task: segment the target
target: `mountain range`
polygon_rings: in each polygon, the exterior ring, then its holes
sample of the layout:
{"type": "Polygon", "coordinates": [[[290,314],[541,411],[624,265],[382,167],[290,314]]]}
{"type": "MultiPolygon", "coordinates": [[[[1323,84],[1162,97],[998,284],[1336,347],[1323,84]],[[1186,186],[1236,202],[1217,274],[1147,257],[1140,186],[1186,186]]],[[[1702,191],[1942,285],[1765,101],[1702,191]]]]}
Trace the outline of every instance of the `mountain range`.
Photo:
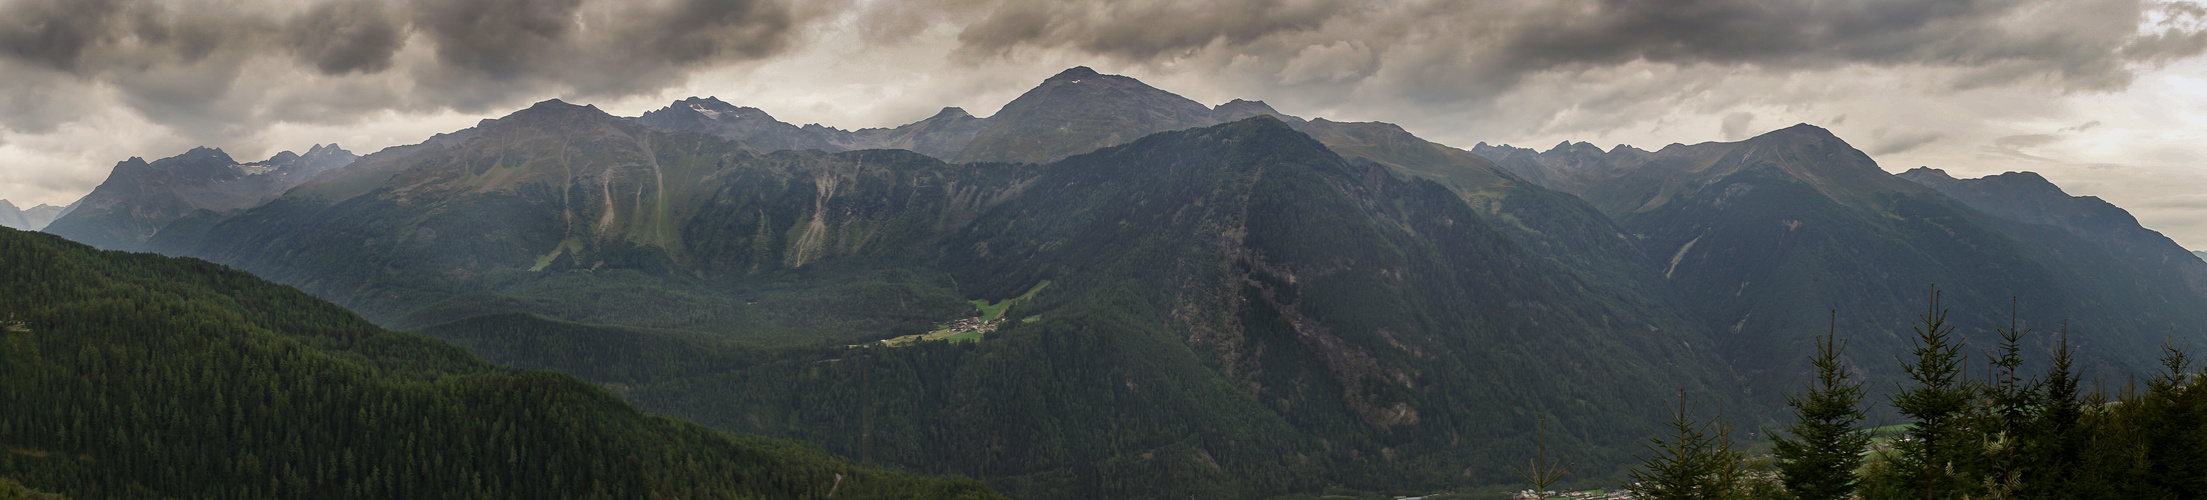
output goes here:
{"type": "Polygon", "coordinates": [[[19,230],[34,231],[42,229],[74,207],[55,207],[50,205],[42,204],[26,209],[21,209],[6,200],[0,200],[0,226],[19,230]]]}
{"type": "Polygon", "coordinates": [[[1894,385],[1912,319],[1936,284],[1976,350],[2013,309],[2041,354],[2065,325],[2087,371],[2112,381],[2150,370],[2162,341],[2207,338],[2207,265],[2105,201],[2070,196],[2031,173],[1958,180],[1925,168],[1895,176],[1827,130],[1802,124],[1738,142],[1668,146],[1656,151],[1568,142],[1546,151],[1482,144],[1465,151],[1424,140],[1393,124],[1292,117],[1254,100],[1207,106],[1126,77],[1073,67],[981,119],[954,107],[908,126],[850,131],[780,122],[759,109],[693,97],[631,119],[555,100],[420,142],[354,158],[333,146],[259,163],[283,182],[262,182],[216,149],[127,163],[49,231],[97,246],[208,259],[334,302],[385,328],[420,331],[501,365],[568,372],[643,408],[726,430],[809,441],[843,456],[918,472],[972,476],[1014,497],[1262,497],[1333,490],[1391,492],[1511,482],[1545,421],[1548,452],[1574,457],[1589,482],[1615,473],[1673,392],[1684,389],[1747,423],[1767,424],[1805,377],[1811,337],[1834,330],[1854,342],[1845,361],[1880,393],[1894,385]],[[905,342],[951,334],[961,321],[988,325],[958,342],[905,342]]]}
{"type": "MultiPolygon", "coordinates": [[[[1330,484],[1430,484],[1469,474],[1493,481],[1508,473],[1503,462],[1442,443],[1528,447],[1514,428],[1574,407],[1655,408],[1665,386],[1731,391],[1698,328],[1630,290],[1585,277],[1522,249],[1446,187],[1343,158],[1275,117],[1261,116],[1142,140],[1046,164],[947,162],[899,150],[757,152],[744,144],[705,134],[661,131],[584,106],[548,101],[465,132],[466,140],[368,155],[342,175],[324,175],[278,200],[214,224],[192,244],[158,249],[226,263],[331,299],[386,324],[420,329],[465,345],[591,345],[590,352],[649,351],[648,342],[683,342],[723,362],[672,369],[651,360],[618,370],[548,349],[484,352],[503,363],[596,375],[645,407],[735,430],[815,440],[838,452],[918,470],[983,477],[1013,495],[1054,497],[1098,490],[1153,497],[1196,488],[1230,496],[1281,494],[1330,484]],[[827,348],[925,332],[972,310],[971,299],[1009,299],[1039,290],[1009,324],[975,347],[827,348]],[[921,371],[910,390],[879,393],[875,408],[848,393],[883,390],[867,380],[879,370],[921,371]],[[484,332],[563,331],[600,340],[515,339],[484,332]],[[1507,366],[1512,388],[1548,387],[1532,396],[1475,382],[1507,366]],[[1182,480],[1130,485],[1125,476],[1178,469],[1182,480]],[[842,423],[871,413],[884,432],[854,434],[842,423]],[[1597,335],[1553,336],[1534,333],[1561,325],[1597,335]],[[773,398],[804,379],[820,387],[773,398]],[[743,352],[760,348],[796,349],[761,358],[743,352]],[[1373,469],[1368,460],[1430,465],[1373,469]],[[1124,405],[1116,412],[1081,411],[1089,405],[1124,405]],[[1068,406],[1033,406],[1049,398],[1070,398],[1068,406]],[[1004,357],[1036,360],[1031,364],[1000,366],[1004,357]],[[1294,455],[1335,466],[1281,460],[1294,455]]],[[[1613,465],[1644,410],[1578,415],[1573,447],[1613,465]]]]}
{"type": "Polygon", "coordinates": [[[313,146],[304,156],[287,150],[261,162],[240,163],[218,148],[197,148],[180,155],[150,162],[134,157],[117,164],[108,178],[42,231],[106,249],[141,250],[146,240],[172,223],[201,212],[224,213],[259,206],[324,172],[346,166],[357,156],[333,144],[313,146]]]}
{"type": "MultiPolygon", "coordinates": [[[[2116,378],[2145,369],[2170,334],[2193,339],[2207,323],[2207,303],[2195,278],[2203,263],[2167,257],[2184,251],[2104,201],[2070,198],[2042,180],[2020,186],[2001,178],[1958,181],[1921,170],[1895,177],[1824,129],[1802,124],[1739,142],[1672,145],[1653,152],[1621,146],[1606,152],[1586,143],[1563,144],[1545,151],[1482,144],[1473,150],[1526,177],[1577,195],[1603,210],[1656,264],[1678,298],[1721,339],[1732,367],[1750,375],[1752,389],[1767,395],[1798,383],[1775,374],[1802,372],[1809,339],[1832,323],[1864,353],[1848,360],[1866,371],[1898,376],[1897,358],[1912,337],[1903,319],[1919,314],[1933,284],[1943,290],[1972,346],[1991,346],[1993,325],[2004,325],[2013,309],[2026,327],[2042,332],[2028,341],[2032,354],[2043,360],[2065,321],[2093,372],[2116,378]]],[[[1872,387],[1891,384],[1872,376],[1872,387]]]]}

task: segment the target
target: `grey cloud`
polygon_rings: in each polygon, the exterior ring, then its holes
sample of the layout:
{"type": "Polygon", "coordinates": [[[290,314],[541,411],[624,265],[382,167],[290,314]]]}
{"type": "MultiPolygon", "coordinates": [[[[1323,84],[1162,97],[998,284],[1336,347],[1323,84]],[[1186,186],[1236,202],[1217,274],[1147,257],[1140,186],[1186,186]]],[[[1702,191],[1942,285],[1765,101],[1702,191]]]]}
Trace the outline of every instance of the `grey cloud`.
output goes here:
{"type": "Polygon", "coordinates": [[[1944,138],[1945,134],[1932,131],[1923,131],[1922,130],[1887,134],[1882,131],[1874,135],[1869,154],[1876,156],[1880,156],[1908,151],[1926,145],[1944,138]]]}
{"type": "Polygon", "coordinates": [[[2097,120],[2092,120],[2073,127],[2067,127],[2061,128],[2058,132],[2066,133],[2073,132],[2083,132],[2097,127],[2103,124],[2102,122],[2097,120]]]}
{"type": "Polygon", "coordinates": [[[20,0],[0,10],[0,55],[56,70],[73,71],[77,68],[79,59],[86,50],[110,37],[110,28],[118,23],[126,5],[123,0],[20,0]]]}
{"type": "Polygon", "coordinates": [[[1228,46],[1240,46],[1276,34],[1314,31],[1328,21],[1358,11],[1363,2],[1338,0],[1224,0],[1205,2],[1185,2],[1146,0],[1053,0],[999,2],[981,21],[965,27],[959,37],[969,52],[999,56],[1021,46],[1065,47],[1137,61],[1176,57],[1221,41],[1228,46]]]}
{"type": "Polygon", "coordinates": [[[2044,134],[2026,134],[2001,137],[1994,141],[1995,145],[2004,148],[2019,148],[2043,146],[2061,140],[2059,136],[2044,134]]]}
{"type": "Polygon", "coordinates": [[[556,52],[576,23],[575,14],[582,0],[480,0],[464,1],[416,0],[414,23],[419,30],[434,40],[438,57],[446,65],[484,73],[495,79],[541,71],[539,63],[556,52]]]}
{"type": "Polygon", "coordinates": [[[2048,159],[2027,153],[2025,149],[2048,145],[2063,140],[2060,136],[2048,134],[2024,134],[2000,137],[1981,149],[1982,154],[1990,157],[2020,160],[2049,161],[2048,159]]]}
{"type": "MultiPolygon", "coordinates": [[[[1345,0],[1228,0],[1204,2],[1116,1],[1003,1],[983,9],[982,21],[966,26],[960,38],[967,53],[1001,57],[1021,47],[1071,49],[1154,67],[1178,64],[1213,49],[1240,66],[1255,58],[1278,73],[1307,48],[1358,40],[1373,54],[1395,53],[1389,67],[1357,74],[1413,99],[1478,101],[1515,88],[1530,73],[1581,71],[1642,61],[1683,66],[1751,67],[1769,69],[1828,69],[1852,65],[1969,68],[1949,84],[1958,89],[2037,82],[2068,90],[2112,90],[2129,85],[2133,63],[2161,63],[2207,52],[2206,10],[2195,4],[2137,0],[1557,0],[1549,2],[1436,2],[1345,0]],[[2141,34],[2141,21],[2166,18],[2155,30],[2141,34]]],[[[1313,79],[1296,72],[1284,85],[1313,79]]]]}
{"type": "Polygon", "coordinates": [[[356,72],[375,73],[389,68],[396,53],[405,43],[406,32],[400,20],[394,18],[384,2],[373,0],[339,0],[317,5],[290,21],[287,28],[288,36],[296,54],[301,60],[312,64],[324,74],[336,75],[356,72]]]}
{"type": "Polygon", "coordinates": [[[1744,139],[1756,131],[1749,129],[1755,117],[1752,113],[1740,112],[1735,112],[1725,116],[1721,121],[1720,130],[1721,135],[1728,141],[1735,141],[1744,139]]]}
{"type": "Polygon", "coordinates": [[[2195,209],[2207,210],[2207,194],[2193,194],[2191,195],[2183,195],[2167,196],[2148,199],[2138,204],[2140,207],[2195,209]]]}
{"type": "Polygon", "coordinates": [[[69,88],[109,87],[121,92],[121,102],[143,117],[193,139],[214,142],[259,130],[278,120],[338,124],[377,111],[432,112],[445,109],[478,112],[553,96],[580,98],[632,96],[683,84],[691,73],[731,62],[766,58],[785,50],[801,32],[788,0],[324,0],[296,5],[280,0],[207,0],[168,2],[121,0],[14,0],[0,3],[0,67],[23,69],[0,75],[0,89],[16,90],[0,102],[0,125],[17,132],[44,133],[71,119],[36,101],[46,95],[86,96],[69,88]],[[426,57],[406,57],[408,43],[421,43],[426,57]],[[272,107],[277,101],[298,106],[287,110],[272,107]]]}

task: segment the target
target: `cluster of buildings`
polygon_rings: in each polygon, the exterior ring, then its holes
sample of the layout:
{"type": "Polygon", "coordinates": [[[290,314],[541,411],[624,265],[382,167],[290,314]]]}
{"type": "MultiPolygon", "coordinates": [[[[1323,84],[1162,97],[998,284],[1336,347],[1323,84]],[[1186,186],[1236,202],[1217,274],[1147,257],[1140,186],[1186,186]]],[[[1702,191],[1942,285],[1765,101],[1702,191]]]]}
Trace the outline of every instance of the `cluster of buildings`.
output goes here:
{"type": "Polygon", "coordinates": [[[1531,490],[1522,490],[1514,498],[1521,500],[1571,499],[1576,500],[1632,500],[1636,498],[1630,492],[1622,490],[1589,490],[1565,492],[1552,491],[1538,492],[1531,490]]]}
{"type": "Polygon", "coordinates": [[[993,331],[1006,320],[1000,318],[994,321],[985,321],[980,318],[976,317],[956,320],[947,325],[947,331],[955,333],[975,332],[986,333],[993,331]]]}

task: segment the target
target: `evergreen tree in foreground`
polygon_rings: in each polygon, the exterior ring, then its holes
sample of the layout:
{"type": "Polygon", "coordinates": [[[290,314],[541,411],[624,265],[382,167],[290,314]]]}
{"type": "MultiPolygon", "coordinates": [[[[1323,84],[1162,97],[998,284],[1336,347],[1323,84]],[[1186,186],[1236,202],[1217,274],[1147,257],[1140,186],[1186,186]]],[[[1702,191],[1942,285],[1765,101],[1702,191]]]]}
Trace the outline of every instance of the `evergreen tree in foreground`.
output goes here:
{"type": "Polygon", "coordinates": [[[2038,382],[2041,392],[2040,401],[2042,405],[2029,435],[2035,439],[2022,443],[2021,450],[2026,458],[2025,470],[2031,471],[2033,477],[2023,485],[2022,498],[2061,498],[2079,496],[2078,469],[2083,466],[2083,452],[2086,440],[2081,425],[2088,405],[2078,387],[2080,378],[2073,368],[2074,350],[2068,342],[2067,325],[2064,324],[2049,368],[2044,378],[2038,382]]]}
{"type": "Polygon", "coordinates": [[[1983,485],[1990,496],[1997,498],[2011,498],[2020,492],[2025,482],[2037,480],[2037,474],[2024,451],[2026,445],[2043,441],[2044,436],[2035,435],[2036,423],[2044,406],[2041,382],[2029,379],[2022,371],[2021,342],[2030,331],[2020,327],[2015,306],[2011,306],[2011,320],[2009,325],[1995,328],[2001,338],[1997,356],[1988,356],[1992,368],[1987,375],[1981,417],[1982,442],[1985,449],[1988,468],[1983,485]]]}
{"type": "Polygon", "coordinates": [[[1513,469],[1518,475],[1534,486],[1533,491],[1545,494],[1555,482],[1561,479],[1576,463],[1564,463],[1560,460],[1550,461],[1545,454],[1545,419],[1541,419],[1538,432],[1536,457],[1529,463],[1529,468],[1513,469]]]}
{"type": "Polygon", "coordinates": [[[1904,387],[1892,397],[1892,404],[1899,413],[1911,420],[1914,426],[1895,446],[1898,453],[1895,469],[1903,489],[1928,500],[1955,498],[1974,493],[1975,482],[1966,473],[1982,451],[1978,443],[1969,442],[1968,411],[1975,397],[1974,390],[1961,376],[1963,357],[1952,326],[1946,324],[1947,311],[1939,307],[1939,293],[1934,287],[1926,311],[1915,331],[1918,337],[1912,352],[1916,361],[1902,365],[1912,385],[1904,387]]]}
{"type": "Polygon", "coordinates": [[[1863,383],[1854,379],[1840,364],[1839,357],[1846,344],[1836,338],[1836,318],[1830,332],[1818,340],[1816,357],[1812,363],[1817,369],[1816,378],[1804,395],[1786,395],[1787,404],[1795,410],[1796,422],[1775,439],[1774,448],[1780,476],[1786,488],[1801,500],[1833,500],[1850,498],[1855,488],[1855,472],[1863,462],[1863,452],[1870,441],[1870,434],[1857,425],[1866,417],[1860,403],[1864,395],[1863,383]]]}
{"type": "Polygon", "coordinates": [[[2173,346],[2165,346],[2161,361],[2165,372],[2148,382],[2148,390],[2139,401],[2146,465],[2141,494],[2160,498],[2201,498],[2207,495],[2207,388],[2193,382],[2195,373],[2190,371],[2191,358],[2183,351],[2173,346]]]}
{"type": "Polygon", "coordinates": [[[1664,433],[1651,437],[1643,444],[1652,454],[1641,458],[1641,464],[1627,471],[1629,483],[1623,487],[1639,498],[1653,500],[1710,500],[1744,498],[1739,485],[1746,472],[1742,454],[1732,448],[1730,423],[1720,415],[1705,421],[1697,420],[1693,414],[1694,403],[1686,398],[1684,391],[1680,391],[1678,405],[1668,405],[1673,418],[1663,425],[1664,433]]]}

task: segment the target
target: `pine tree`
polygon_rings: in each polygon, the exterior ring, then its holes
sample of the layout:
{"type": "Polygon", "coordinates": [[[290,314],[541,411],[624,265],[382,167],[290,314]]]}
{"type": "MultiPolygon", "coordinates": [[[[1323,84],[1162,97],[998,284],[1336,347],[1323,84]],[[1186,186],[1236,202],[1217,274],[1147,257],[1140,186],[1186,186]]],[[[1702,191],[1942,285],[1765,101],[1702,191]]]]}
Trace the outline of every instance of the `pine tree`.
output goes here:
{"type": "Polygon", "coordinates": [[[2142,407],[2146,416],[2144,429],[2146,436],[2146,485],[2153,493],[2172,498],[2199,498],[2207,494],[2207,447],[2202,444],[2202,431],[2207,429],[2207,401],[2202,401],[2203,389],[2192,381],[2194,374],[2187,370],[2191,360],[2187,353],[2173,346],[2164,346],[2163,373],[2149,382],[2142,407]]]}
{"type": "Polygon", "coordinates": [[[1915,328],[1918,338],[1911,352],[1916,358],[1914,363],[1904,363],[1903,368],[1913,385],[1901,388],[1891,399],[1896,411],[1912,420],[1914,427],[1894,446],[1899,453],[1896,468],[1905,490],[1921,493],[1926,500],[1957,498],[1969,492],[1976,484],[1966,476],[1971,456],[1977,447],[1966,441],[1966,413],[1974,397],[1973,389],[1961,376],[1963,358],[1952,326],[1946,324],[1947,311],[1939,307],[1940,294],[1934,287],[1926,311],[1915,328]]]}
{"type": "Polygon", "coordinates": [[[2084,438],[2080,434],[2085,405],[2078,387],[2079,378],[2073,369],[2074,349],[2069,345],[2067,327],[2065,322],[2047,374],[2037,383],[2042,390],[2041,400],[2042,407],[2033,423],[2032,438],[2024,443],[2022,451],[2027,458],[2026,468],[2034,473],[2019,496],[2026,498],[2065,498],[2079,493],[2078,469],[2083,465],[2084,438]]]}
{"type": "Polygon", "coordinates": [[[1788,490],[1801,500],[1833,500],[1850,498],[1855,488],[1855,472],[1863,462],[1862,454],[1870,441],[1869,433],[1857,425],[1866,417],[1860,403],[1864,393],[1862,382],[1853,379],[1838,360],[1846,343],[1836,338],[1836,311],[1830,332],[1818,339],[1816,358],[1811,362],[1818,370],[1815,380],[1804,395],[1786,395],[1787,404],[1794,409],[1796,422],[1776,438],[1774,445],[1780,476],[1788,490]]]}
{"type": "Polygon", "coordinates": [[[1985,485],[1994,497],[2005,498],[2014,496],[2026,481],[2036,480],[2037,471],[2029,469],[2021,450],[2026,442],[2035,438],[2031,431],[2043,403],[2040,383],[2024,376],[2022,370],[2021,342],[2030,330],[2021,328],[2017,319],[2017,308],[2012,304],[2010,325],[1995,328],[2002,339],[1996,356],[1988,356],[1992,369],[1987,374],[1990,379],[1984,386],[1985,407],[1983,435],[1989,467],[1985,485]]]}
{"type": "Polygon", "coordinates": [[[1564,463],[1560,460],[1550,461],[1545,454],[1545,419],[1541,419],[1539,424],[1536,455],[1527,468],[1512,470],[1535,487],[1533,491],[1545,494],[1554,483],[1561,479],[1576,463],[1564,463]]]}
{"type": "Polygon", "coordinates": [[[1641,464],[1626,471],[1630,482],[1623,487],[1639,498],[1654,500],[1712,500],[1742,498],[1739,484],[1745,473],[1742,454],[1733,449],[1729,437],[1731,424],[1720,415],[1705,421],[1694,418],[1694,404],[1680,391],[1677,405],[1667,405],[1672,417],[1664,426],[1664,434],[1653,436],[1643,443],[1651,455],[1641,458],[1641,464]]]}

